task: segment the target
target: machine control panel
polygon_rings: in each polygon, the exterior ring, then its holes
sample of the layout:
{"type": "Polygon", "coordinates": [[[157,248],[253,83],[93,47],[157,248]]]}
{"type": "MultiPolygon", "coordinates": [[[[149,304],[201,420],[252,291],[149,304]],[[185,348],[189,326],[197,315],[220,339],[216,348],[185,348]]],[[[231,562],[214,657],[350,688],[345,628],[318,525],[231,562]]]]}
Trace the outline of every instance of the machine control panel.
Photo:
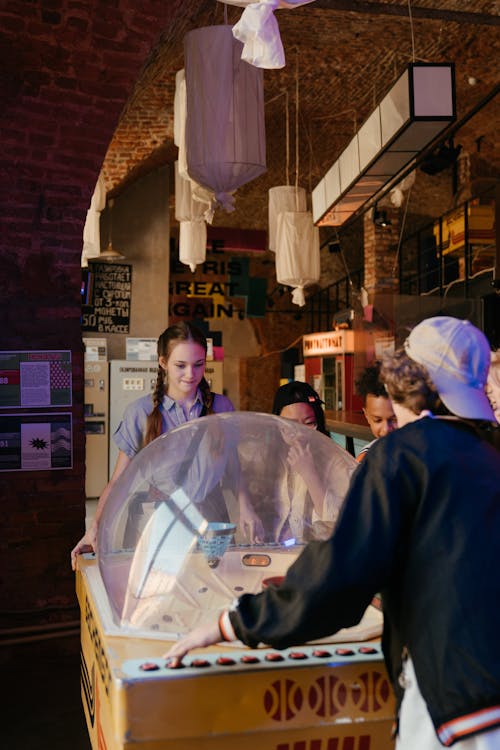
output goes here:
{"type": "Polygon", "coordinates": [[[376,661],[380,661],[382,654],[379,641],[337,645],[335,644],[296,647],[279,651],[272,649],[240,650],[204,653],[201,657],[197,655],[188,655],[180,666],[172,667],[167,659],[156,657],[135,658],[123,662],[121,669],[126,679],[164,678],[181,671],[184,676],[195,675],[202,671],[206,674],[220,674],[228,671],[259,670],[305,666],[316,666],[320,664],[331,667],[347,664],[376,661]]]}
{"type": "Polygon", "coordinates": [[[127,377],[123,379],[123,390],[144,391],[144,378],[136,377],[127,377]]]}

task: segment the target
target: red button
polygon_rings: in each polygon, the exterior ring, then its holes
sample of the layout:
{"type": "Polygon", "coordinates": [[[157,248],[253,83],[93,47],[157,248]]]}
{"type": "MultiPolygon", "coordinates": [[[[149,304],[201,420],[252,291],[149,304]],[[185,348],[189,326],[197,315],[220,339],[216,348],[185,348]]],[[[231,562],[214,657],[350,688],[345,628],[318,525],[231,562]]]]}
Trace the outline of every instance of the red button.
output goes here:
{"type": "Polygon", "coordinates": [[[182,662],[178,663],[172,662],[174,661],[170,661],[166,663],[166,667],[169,669],[183,669],[185,666],[182,662]]]}
{"type": "Polygon", "coordinates": [[[229,657],[219,657],[216,661],[216,663],[220,665],[227,666],[233,665],[236,663],[235,660],[229,657]]]}
{"type": "Polygon", "coordinates": [[[243,663],[248,664],[252,664],[259,663],[260,659],[255,656],[247,655],[245,655],[241,657],[240,661],[243,663]]]}
{"type": "Polygon", "coordinates": [[[289,653],[289,657],[290,659],[299,660],[306,659],[308,658],[306,654],[302,652],[291,652],[289,653]]]}
{"type": "Polygon", "coordinates": [[[378,650],[372,647],[364,646],[363,646],[358,649],[359,653],[364,654],[374,654],[378,653],[378,650]]]}
{"type": "Polygon", "coordinates": [[[320,658],[327,658],[331,656],[331,652],[321,649],[316,649],[312,651],[313,655],[314,656],[320,658]]]}
{"type": "Polygon", "coordinates": [[[284,658],[281,654],[273,652],[266,655],[265,658],[268,661],[275,662],[284,660],[284,658]]]}
{"type": "Polygon", "coordinates": [[[144,671],[154,671],[159,669],[159,665],[155,663],[151,662],[146,662],[140,665],[140,669],[144,671]]]}
{"type": "Polygon", "coordinates": [[[208,660],[199,658],[201,659],[194,659],[191,663],[192,668],[193,667],[200,668],[210,667],[210,663],[208,660]]]}
{"type": "Polygon", "coordinates": [[[349,656],[354,655],[354,651],[350,649],[344,648],[337,648],[335,651],[336,654],[342,656],[349,656]]]}

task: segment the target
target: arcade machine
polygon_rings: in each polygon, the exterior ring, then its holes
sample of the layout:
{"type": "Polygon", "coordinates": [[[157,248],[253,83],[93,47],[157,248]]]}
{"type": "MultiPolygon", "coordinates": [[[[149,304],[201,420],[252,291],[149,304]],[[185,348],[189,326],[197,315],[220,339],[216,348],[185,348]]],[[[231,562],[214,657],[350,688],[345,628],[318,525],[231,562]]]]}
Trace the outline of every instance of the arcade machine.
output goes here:
{"type": "Polygon", "coordinates": [[[316,431],[273,415],[237,412],[207,416],[187,423],[153,441],[135,457],[112,489],[98,528],[98,553],[79,556],[76,589],[81,610],[82,700],[93,750],[136,748],[143,750],[304,750],[390,750],[393,700],[379,645],[383,617],[377,607],[369,606],[359,625],[317,642],[277,651],[265,646],[252,650],[239,643],[224,643],[188,653],[182,668],[172,669],[163,655],[173,641],[215,616],[243,592],[257,593],[268,585],[277,585],[308,539],[325,538],[332,531],[356,463],[348,453],[316,431]],[[289,468],[288,451],[299,440],[324,482],[318,494],[310,495],[303,477],[289,468]],[[249,503],[258,518],[256,541],[249,538],[244,520],[249,503]],[[318,496],[322,499],[322,514],[316,512],[318,496]]]}

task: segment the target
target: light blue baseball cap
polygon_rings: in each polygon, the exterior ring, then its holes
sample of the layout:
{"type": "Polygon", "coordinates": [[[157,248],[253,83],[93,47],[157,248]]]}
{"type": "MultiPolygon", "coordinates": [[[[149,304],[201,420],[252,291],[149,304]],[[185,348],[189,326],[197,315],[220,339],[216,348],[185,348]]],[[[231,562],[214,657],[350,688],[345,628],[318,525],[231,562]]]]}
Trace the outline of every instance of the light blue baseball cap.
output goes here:
{"type": "Polygon", "coordinates": [[[441,399],[450,412],[463,418],[492,421],[496,421],[493,411],[485,392],[485,388],[491,359],[491,353],[489,343],[484,333],[467,320],[446,316],[438,316],[423,320],[412,330],[404,345],[407,356],[425,367],[436,387],[441,399]]]}

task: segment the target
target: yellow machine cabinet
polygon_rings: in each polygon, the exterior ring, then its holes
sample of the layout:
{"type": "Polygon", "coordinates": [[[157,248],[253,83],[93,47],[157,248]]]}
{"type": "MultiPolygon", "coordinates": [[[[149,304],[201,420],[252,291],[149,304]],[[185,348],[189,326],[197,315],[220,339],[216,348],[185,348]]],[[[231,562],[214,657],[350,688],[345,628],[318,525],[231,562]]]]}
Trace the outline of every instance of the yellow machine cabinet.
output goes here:
{"type": "Polygon", "coordinates": [[[312,645],[281,651],[218,646],[194,651],[186,657],[184,669],[170,670],[163,656],[170,643],[105,634],[99,609],[99,593],[93,590],[91,573],[96,561],[80,559],[77,577],[77,589],[81,610],[81,676],[82,700],[93,750],[236,750],[392,750],[391,729],[394,713],[393,697],[383,662],[379,641],[365,641],[312,645]]]}
{"type": "Polygon", "coordinates": [[[78,557],[77,591],[81,612],[82,698],[93,750],[392,750],[393,699],[378,639],[382,629],[382,613],[370,604],[359,624],[309,645],[277,651],[271,648],[247,649],[242,643],[220,644],[188,653],[181,668],[173,669],[163,656],[173,641],[200,625],[216,620],[219,612],[244,592],[255,594],[280,583],[310,537],[322,539],[330,535],[356,462],[346,451],[316,431],[273,415],[232,412],[195,419],[152,441],[130,463],[111,490],[99,522],[97,554],[78,557]],[[287,460],[289,449],[298,440],[318,473],[314,496],[321,494],[324,515],[318,520],[310,508],[309,488],[287,460]],[[254,510],[254,530],[248,529],[248,507],[254,510]]]}

